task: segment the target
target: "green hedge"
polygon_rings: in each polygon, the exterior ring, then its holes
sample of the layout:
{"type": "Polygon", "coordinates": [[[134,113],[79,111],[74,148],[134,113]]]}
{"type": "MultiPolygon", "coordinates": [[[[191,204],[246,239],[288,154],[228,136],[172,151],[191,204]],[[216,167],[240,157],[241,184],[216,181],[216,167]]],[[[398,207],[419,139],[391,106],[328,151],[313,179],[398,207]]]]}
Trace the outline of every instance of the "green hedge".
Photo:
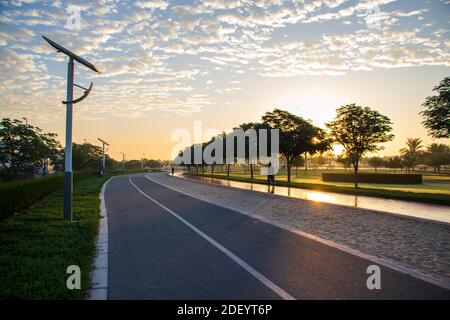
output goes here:
{"type": "Polygon", "coordinates": [[[145,168],[144,170],[140,169],[126,169],[124,173],[121,169],[116,169],[109,171],[107,169],[107,174],[112,176],[126,174],[143,173],[147,172],[147,170],[145,168]]]}
{"type": "MultiPolygon", "coordinates": [[[[0,184],[0,221],[14,214],[15,213],[25,209],[55,191],[63,188],[64,182],[64,175],[60,174],[55,174],[46,177],[9,182],[0,184]]],[[[76,172],[73,176],[74,182],[93,176],[94,172],[76,172]]]]}
{"type": "MultiPolygon", "coordinates": [[[[396,174],[358,173],[358,183],[368,183],[391,184],[422,184],[422,174],[396,174]]],[[[329,182],[345,182],[354,183],[355,179],[355,175],[352,173],[322,173],[322,180],[329,182]]]]}

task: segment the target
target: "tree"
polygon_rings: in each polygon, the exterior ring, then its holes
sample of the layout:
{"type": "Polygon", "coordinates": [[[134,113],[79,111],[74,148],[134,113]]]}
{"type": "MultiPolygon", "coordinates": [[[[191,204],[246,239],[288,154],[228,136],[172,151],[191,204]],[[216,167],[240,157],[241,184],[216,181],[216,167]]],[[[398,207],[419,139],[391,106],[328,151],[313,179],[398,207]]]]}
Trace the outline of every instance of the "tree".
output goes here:
{"type": "Polygon", "coordinates": [[[145,160],[144,165],[146,167],[153,168],[157,168],[161,167],[161,162],[157,160],[149,159],[150,160],[145,160]]]}
{"type": "Polygon", "coordinates": [[[292,164],[295,168],[295,175],[298,179],[298,168],[299,166],[303,166],[305,163],[304,158],[299,155],[299,156],[294,157],[292,161],[292,164]]]}
{"type": "Polygon", "coordinates": [[[141,169],[142,165],[142,164],[141,160],[132,159],[125,162],[125,167],[131,169],[141,169]]]}
{"type": "Polygon", "coordinates": [[[375,172],[377,172],[377,169],[385,165],[385,161],[381,158],[379,157],[372,157],[368,159],[368,164],[375,169],[375,172]]]}
{"type": "Polygon", "coordinates": [[[403,163],[402,159],[398,156],[396,156],[391,158],[386,162],[385,167],[386,165],[386,167],[394,170],[394,174],[396,169],[400,169],[403,168],[403,163]]]}
{"type": "Polygon", "coordinates": [[[422,140],[419,138],[407,138],[406,143],[406,147],[399,150],[402,157],[404,163],[408,171],[411,169],[414,170],[415,167],[418,163],[420,157],[422,153],[421,151],[423,146],[422,144],[422,140]]]}
{"type": "Polygon", "coordinates": [[[350,159],[354,170],[355,178],[355,187],[358,187],[358,175],[359,163],[363,155],[367,153],[383,149],[379,144],[392,140],[395,136],[389,133],[392,131],[391,122],[389,118],[368,107],[362,107],[355,104],[348,104],[337,109],[337,115],[334,120],[326,124],[330,131],[330,135],[334,142],[343,146],[347,157],[350,159]]]}
{"type": "Polygon", "coordinates": [[[44,175],[48,173],[48,166],[57,162],[57,157],[60,153],[60,146],[56,139],[56,134],[48,133],[43,133],[42,129],[31,125],[23,121],[15,119],[3,118],[0,122],[0,178],[3,180],[13,180],[32,177],[40,170],[44,175]]]}
{"type": "Polygon", "coordinates": [[[349,157],[341,155],[339,155],[336,159],[337,162],[341,164],[345,168],[343,169],[348,169],[350,168],[352,163],[349,157]]]}
{"type": "Polygon", "coordinates": [[[285,111],[278,109],[276,109],[271,112],[267,112],[262,118],[264,124],[273,129],[279,129],[279,152],[285,157],[287,170],[287,180],[289,184],[291,181],[291,168],[293,159],[303,153],[307,152],[311,154],[322,148],[325,148],[327,142],[324,138],[324,132],[321,128],[316,127],[309,121],[285,111]]]}
{"type": "MultiPolygon", "coordinates": [[[[312,156],[317,153],[320,153],[320,155],[330,150],[331,150],[332,146],[331,140],[326,136],[326,132],[323,129],[316,127],[317,131],[317,136],[313,139],[316,143],[314,148],[305,152],[304,151],[303,157],[304,155],[305,169],[305,176],[307,175],[308,165],[310,162],[308,158],[308,156],[312,156]]],[[[321,160],[319,160],[319,162],[324,162],[321,160]]]]}
{"type": "Polygon", "coordinates": [[[428,129],[428,133],[434,138],[450,138],[450,77],[446,77],[432,90],[438,94],[427,97],[425,101],[421,106],[426,109],[418,113],[424,117],[422,124],[428,129]]]}
{"type": "Polygon", "coordinates": [[[82,144],[73,143],[72,148],[72,164],[74,170],[95,170],[99,169],[101,164],[101,160],[103,156],[103,152],[101,147],[90,144],[86,142],[82,144]]]}
{"type": "Polygon", "coordinates": [[[311,159],[312,161],[312,166],[315,167],[321,167],[327,164],[327,159],[324,154],[326,152],[321,152],[323,153],[319,153],[318,155],[311,159]]]}
{"type": "Polygon", "coordinates": [[[327,169],[333,169],[334,167],[334,162],[336,159],[336,157],[332,150],[328,150],[324,155],[324,156],[326,160],[327,169]]]}
{"type": "Polygon", "coordinates": [[[441,167],[441,166],[450,165],[450,147],[444,144],[440,144],[434,143],[427,147],[427,151],[425,154],[426,163],[434,168],[434,171],[440,171],[441,167]]]}
{"type": "Polygon", "coordinates": [[[56,139],[57,135],[53,133],[46,133],[40,135],[37,148],[37,163],[40,168],[42,176],[46,176],[48,173],[48,169],[50,165],[53,165],[56,171],[60,169],[61,153],[61,147],[60,143],[56,139]]]}
{"type": "MultiPolygon", "coordinates": [[[[257,134],[257,145],[259,140],[258,130],[264,128],[265,128],[263,124],[254,122],[249,122],[251,123],[244,123],[240,125],[239,126],[239,127],[234,129],[241,129],[245,132],[250,129],[252,129],[256,130],[257,134]]],[[[255,166],[254,159],[249,159],[250,151],[249,153],[250,147],[250,139],[246,137],[245,142],[245,158],[249,163],[251,179],[252,181],[254,177],[254,164],[255,166]]],[[[227,176],[229,175],[229,171],[227,169],[227,176]]],[[[256,145],[258,151],[258,144],[257,146],[256,145]]]]}

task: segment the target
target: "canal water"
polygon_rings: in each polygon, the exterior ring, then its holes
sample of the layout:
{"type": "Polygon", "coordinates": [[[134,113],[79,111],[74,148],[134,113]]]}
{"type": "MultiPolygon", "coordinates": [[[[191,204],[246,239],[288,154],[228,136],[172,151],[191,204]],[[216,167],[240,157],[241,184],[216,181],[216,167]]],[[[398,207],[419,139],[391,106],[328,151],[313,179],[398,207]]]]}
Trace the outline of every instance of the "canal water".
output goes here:
{"type": "Polygon", "coordinates": [[[450,223],[450,206],[430,204],[408,201],[387,199],[365,196],[361,196],[329,192],[315,191],[306,189],[285,187],[280,186],[268,187],[267,185],[252,183],[232,181],[229,180],[198,176],[194,177],[190,177],[180,174],[175,175],[188,179],[195,179],[207,183],[267,193],[268,192],[279,195],[319,202],[329,203],[367,209],[381,211],[442,222],[450,223]]]}

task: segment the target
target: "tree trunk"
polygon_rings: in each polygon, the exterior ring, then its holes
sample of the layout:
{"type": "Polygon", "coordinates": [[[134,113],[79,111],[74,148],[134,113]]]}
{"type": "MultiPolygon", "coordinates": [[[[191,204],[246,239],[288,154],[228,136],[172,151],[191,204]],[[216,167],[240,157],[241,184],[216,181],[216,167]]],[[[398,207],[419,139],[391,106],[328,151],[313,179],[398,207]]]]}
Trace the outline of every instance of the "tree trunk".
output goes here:
{"type": "Polygon", "coordinates": [[[354,163],[354,172],[355,176],[354,183],[355,188],[358,188],[358,162],[354,163]]]}
{"type": "Polygon", "coordinates": [[[287,172],[287,181],[289,185],[291,181],[291,166],[290,159],[288,158],[286,158],[287,172]]]}
{"type": "Polygon", "coordinates": [[[251,176],[251,180],[253,180],[254,176],[254,172],[253,168],[254,170],[253,164],[250,164],[250,170],[251,176]]]}
{"type": "Polygon", "coordinates": [[[307,153],[305,152],[304,156],[305,160],[304,158],[305,162],[305,177],[307,174],[307,170],[308,162],[307,153]]]}
{"type": "Polygon", "coordinates": [[[232,165],[228,164],[227,165],[227,177],[229,177],[230,173],[230,166],[232,165]]]}
{"type": "Polygon", "coordinates": [[[212,164],[211,167],[211,175],[213,178],[214,172],[214,164],[212,164]]]}

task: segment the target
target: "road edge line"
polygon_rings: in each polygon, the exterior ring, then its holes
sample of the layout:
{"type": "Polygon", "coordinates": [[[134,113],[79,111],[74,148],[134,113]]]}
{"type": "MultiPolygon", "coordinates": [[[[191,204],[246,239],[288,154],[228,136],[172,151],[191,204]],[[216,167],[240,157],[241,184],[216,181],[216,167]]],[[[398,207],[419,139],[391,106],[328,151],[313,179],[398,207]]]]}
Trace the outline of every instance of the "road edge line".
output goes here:
{"type": "Polygon", "coordinates": [[[360,251],[340,244],[333,241],[322,238],[298,229],[292,228],[266,218],[234,208],[197,197],[175,188],[154,180],[145,174],[146,178],[151,181],[162,186],[183,194],[214,205],[245,215],[272,225],[318,242],[356,256],[370,261],[383,266],[408,275],[448,290],[450,290],[450,283],[443,280],[423,273],[419,270],[409,267],[400,265],[395,263],[360,251]]]}
{"type": "Polygon", "coordinates": [[[186,220],[170,209],[148,195],[139,188],[132,180],[130,175],[129,181],[135,189],[148,199],[150,200],[168,212],[191,229],[193,231],[209,242],[211,244],[218,249],[245,270],[280,297],[285,300],[294,300],[296,299],[284,290],[244,261],[228,249],[219,243],[203,232],[186,220]]]}

